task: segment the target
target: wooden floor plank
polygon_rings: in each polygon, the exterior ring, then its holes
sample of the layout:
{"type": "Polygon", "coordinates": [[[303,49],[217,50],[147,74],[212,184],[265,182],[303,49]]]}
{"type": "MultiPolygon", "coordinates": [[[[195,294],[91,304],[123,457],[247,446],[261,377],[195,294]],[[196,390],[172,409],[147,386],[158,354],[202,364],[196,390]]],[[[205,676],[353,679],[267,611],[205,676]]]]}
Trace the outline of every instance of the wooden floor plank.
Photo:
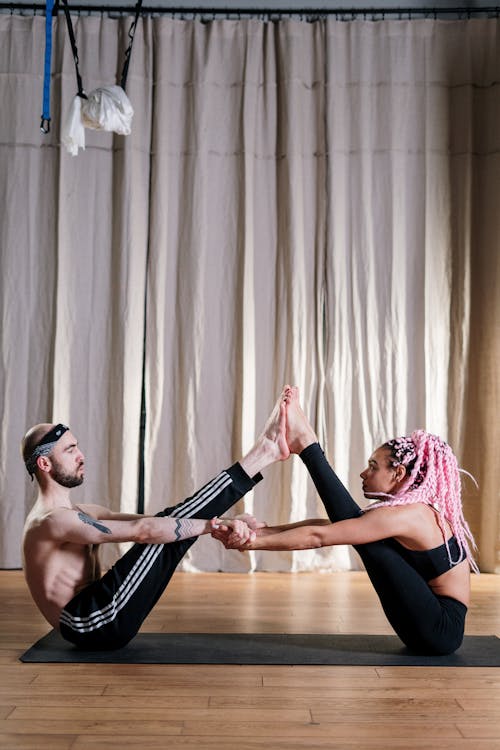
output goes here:
{"type": "MultiPolygon", "coordinates": [[[[221,735],[200,738],[199,736],[190,737],[182,736],[169,737],[167,746],[164,737],[147,735],[147,750],[182,750],[243,750],[331,750],[339,748],[350,748],[354,750],[429,750],[429,738],[396,739],[386,738],[379,740],[364,741],[357,738],[342,738],[341,745],[333,741],[331,737],[299,738],[288,737],[279,739],[275,734],[269,736],[239,738],[236,743],[234,738],[221,735]]],[[[439,750],[468,750],[473,747],[478,750],[498,750],[498,744],[489,740],[476,740],[473,746],[468,740],[455,738],[448,740],[440,738],[439,743],[439,750]]],[[[91,735],[77,738],[71,750],[106,750],[117,747],[112,737],[96,737],[91,735]]],[[[119,747],[128,750],[144,750],[144,738],[137,736],[121,738],[119,747]]]]}
{"type": "MultiPolygon", "coordinates": [[[[188,721],[194,716],[200,721],[208,721],[216,719],[226,723],[250,722],[254,720],[265,723],[275,722],[281,724],[297,721],[307,723],[311,721],[309,708],[293,709],[261,709],[257,719],[255,710],[251,708],[198,708],[190,706],[184,708],[172,707],[168,701],[163,707],[156,708],[141,706],[139,711],[134,711],[129,703],[126,715],[126,721],[131,724],[138,722],[179,722],[188,721]]],[[[111,722],[117,718],[117,712],[116,707],[102,707],[97,710],[92,706],[64,706],[64,719],[71,721],[93,721],[97,716],[100,722],[111,722]]],[[[61,714],[61,707],[33,706],[27,707],[17,706],[10,710],[8,717],[9,721],[30,722],[41,720],[59,721],[61,714]]]]}
{"type": "Polygon", "coordinates": [[[0,737],[0,748],[4,748],[7,750],[72,750],[77,737],[73,735],[58,735],[48,734],[43,736],[39,734],[30,735],[2,734],[0,737]]]}
{"type": "MultiPolygon", "coordinates": [[[[238,737],[272,736],[277,733],[281,737],[301,737],[306,738],[327,737],[339,739],[347,738],[365,740],[369,738],[374,738],[379,740],[387,738],[402,738],[410,737],[418,732],[426,732],[427,736],[437,740],[444,738],[458,738],[462,736],[454,724],[441,722],[437,727],[434,721],[427,720],[423,722],[415,721],[401,721],[397,723],[391,723],[386,718],[381,716],[377,722],[369,721],[349,721],[318,724],[312,723],[289,722],[278,726],[264,722],[254,721],[233,723],[227,730],[227,735],[231,735],[236,743],[238,737]]],[[[216,721],[200,721],[195,720],[184,722],[182,735],[204,736],[220,732],[220,724],[216,721]]]]}
{"type": "Polygon", "coordinates": [[[108,721],[101,721],[97,713],[95,718],[88,720],[70,719],[62,718],[57,721],[40,719],[27,721],[23,720],[6,720],[0,723],[0,735],[7,734],[22,734],[37,735],[58,734],[67,735],[71,734],[106,735],[115,736],[118,745],[123,737],[134,733],[143,734],[145,738],[150,734],[167,736],[181,734],[184,728],[183,722],[173,721],[157,721],[153,720],[137,721],[130,721],[127,715],[108,721]]]}

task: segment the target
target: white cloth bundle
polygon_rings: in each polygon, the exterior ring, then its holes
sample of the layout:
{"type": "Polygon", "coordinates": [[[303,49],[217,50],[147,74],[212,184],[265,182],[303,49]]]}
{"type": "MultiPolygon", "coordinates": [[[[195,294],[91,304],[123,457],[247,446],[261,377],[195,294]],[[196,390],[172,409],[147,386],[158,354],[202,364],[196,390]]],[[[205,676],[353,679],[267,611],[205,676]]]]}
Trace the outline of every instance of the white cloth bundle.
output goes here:
{"type": "Polygon", "coordinates": [[[72,102],[62,132],[61,141],[71,155],[77,155],[79,148],[85,149],[85,128],[99,130],[112,131],[122,135],[128,135],[131,131],[131,124],[134,112],[131,103],[122,87],[117,85],[100,87],[90,92],[86,100],[77,95],[72,102]]]}

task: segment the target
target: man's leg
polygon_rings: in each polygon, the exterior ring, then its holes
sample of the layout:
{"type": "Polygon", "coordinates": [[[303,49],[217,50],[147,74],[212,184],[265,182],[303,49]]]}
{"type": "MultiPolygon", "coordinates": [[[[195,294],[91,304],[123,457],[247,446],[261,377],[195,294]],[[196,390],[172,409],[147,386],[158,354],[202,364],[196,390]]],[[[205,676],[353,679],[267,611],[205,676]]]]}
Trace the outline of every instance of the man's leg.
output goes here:
{"type": "MultiPolygon", "coordinates": [[[[79,593],[63,610],[60,620],[61,634],[66,639],[85,649],[110,649],[122,647],[136,635],[142,623],[165,589],[180,560],[196,539],[192,538],[167,544],[147,545],[135,545],[100,579],[79,593]]],[[[251,450],[240,461],[221,473],[194,495],[183,502],[163,511],[157,515],[188,518],[193,517],[208,519],[223,514],[261,479],[260,471],[271,464],[287,458],[289,454],[285,433],[285,407],[281,396],[262,433],[251,450]]]]}
{"type": "MultiPolygon", "coordinates": [[[[132,639],[169,582],[179,562],[197,538],[191,538],[166,544],[135,544],[105,575],[78,594],[64,609],[60,617],[61,635],[81,648],[92,649],[109,649],[121,647],[132,639]]],[[[221,473],[194,495],[183,502],[158,514],[164,516],[209,518],[223,513],[255,486],[255,481],[247,476],[238,463],[221,473]]]]}

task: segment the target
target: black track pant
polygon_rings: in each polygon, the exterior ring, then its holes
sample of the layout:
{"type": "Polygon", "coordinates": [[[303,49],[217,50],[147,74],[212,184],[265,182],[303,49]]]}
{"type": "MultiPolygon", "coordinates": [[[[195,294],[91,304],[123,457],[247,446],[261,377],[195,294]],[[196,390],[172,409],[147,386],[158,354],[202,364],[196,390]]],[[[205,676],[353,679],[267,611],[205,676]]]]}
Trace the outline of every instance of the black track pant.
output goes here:
{"type": "MultiPolygon", "coordinates": [[[[414,652],[427,654],[448,654],[453,652],[462,644],[467,607],[455,599],[434,594],[425,580],[401,555],[391,539],[355,546],[365,566],[368,575],[378,595],[387,618],[401,640],[414,652]]],[[[363,512],[340,481],[327,461],[320,446],[316,443],[306,448],[300,456],[307,468],[326,509],[329,519],[334,522],[360,516],[363,512]]]]}
{"type": "MultiPolygon", "coordinates": [[[[76,595],[62,611],[60,619],[60,632],[65,639],[86,650],[113,649],[123,647],[136,635],[142,623],[162,594],[181,559],[197,538],[191,538],[164,544],[135,545],[99,580],[93,583],[76,595]]],[[[227,470],[222,472],[193,496],[181,503],[160,512],[156,516],[174,516],[180,518],[192,518],[209,519],[223,514],[262,478],[260,474],[251,479],[237,462],[227,470]]]]}

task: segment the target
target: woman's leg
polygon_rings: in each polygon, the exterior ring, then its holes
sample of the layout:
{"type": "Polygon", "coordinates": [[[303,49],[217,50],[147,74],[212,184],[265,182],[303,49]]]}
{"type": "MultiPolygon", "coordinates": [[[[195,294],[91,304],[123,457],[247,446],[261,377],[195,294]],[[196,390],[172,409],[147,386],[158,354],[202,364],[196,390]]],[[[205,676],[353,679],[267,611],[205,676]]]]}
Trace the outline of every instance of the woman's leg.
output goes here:
{"type": "Polygon", "coordinates": [[[401,555],[395,543],[391,539],[354,547],[360,556],[381,603],[387,618],[399,637],[412,651],[425,654],[448,654],[456,651],[462,643],[467,609],[465,605],[458,601],[450,598],[437,596],[422,577],[401,555]]]}
{"type": "Polygon", "coordinates": [[[287,442],[291,453],[299,455],[307,468],[326,509],[328,516],[332,522],[358,517],[363,512],[340,481],[327,461],[320,445],[316,434],[300,406],[298,388],[289,385],[285,389],[285,397],[287,402],[286,415],[287,424],[286,431],[287,442]]]}
{"type": "MultiPolygon", "coordinates": [[[[446,597],[437,597],[422,577],[402,558],[394,541],[389,540],[354,546],[362,560],[388,619],[401,640],[412,650],[424,653],[444,654],[454,652],[460,645],[463,638],[466,607],[461,603],[446,597]]],[[[361,515],[362,511],[335,474],[318,443],[314,443],[299,453],[312,478],[330,519],[334,522],[361,515]]]]}
{"type": "Polygon", "coordinates": [[[306,466],[326,509],[329,519],[333,522],[354,518],[362,515],[362,511],[335,473],[328,462],[320,445],[316,442],[308,446],[300,453],[300,457],[306,466]]]}

